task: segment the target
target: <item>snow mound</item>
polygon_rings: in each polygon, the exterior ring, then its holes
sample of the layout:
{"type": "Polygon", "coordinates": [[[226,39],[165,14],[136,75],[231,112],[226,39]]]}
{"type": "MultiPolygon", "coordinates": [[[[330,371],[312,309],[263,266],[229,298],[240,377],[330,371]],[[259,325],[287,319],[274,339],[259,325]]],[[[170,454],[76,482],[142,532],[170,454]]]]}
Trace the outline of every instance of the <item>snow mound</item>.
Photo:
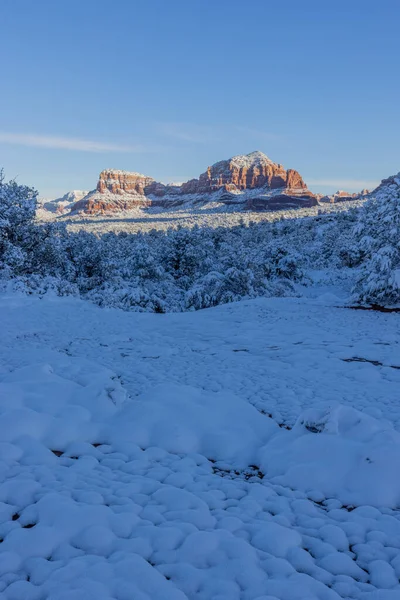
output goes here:
{"type": "Polygon", "coordinates": [[[126,401],[126,392],[114,374],[107,369],[98,367],[88,361],[76,361],[72,359],[54,369],[51,365],[32,365],[16,370],[5,376],[0,384],[0,442],[11,443],[18,441],[22,437],[42,444],[49,449],[65,449],[70,443],[90,441],[96,437],[103,422],[111,417],[117,411],[117,407],[126,401]]]}
{"type": "Polygon", "coordinates": [[[397,475],[400,471],[400,435],[391,426],[348,406],[339,405],[330,410],[310,409],[301,415],[292,430],[273,439],[260,453],[260,465],[274,481],[307,492],[315,491],[320,498],[338,498],[345,505],[358,506],[362,505],[396,507],[400,506],[400,481],[397,475]]]}
{"type": "Polygon", "coordinates": [[[116,440],[133,442],[142,447],[157,446],[169,452],[181,454],[198,453],[214,460],[223,461],[236,468],[244,468],[255,462],[258,448],[280,429],[274,421],[265,419],[254,407],[230,393],[221,392],[215,393],[206,393],[193,387],[168,384],[162,384],[153,388],[147,393],[124,407],[107,426],[105,434],[112,441],[116,440]]]}
{"type": "Polygon", "coordinates": [[[0,296],[3,319],[0,372],[0,598],[7,600],[274,600],[394,600],[400,596],[399,435],[380,415],[396,417],[399,370],[382,366],[397,359],[394,315],[374,315],[329,307],[329,320],[325,308],[309,299],[258,299],[183,315],[140,315],[109,309],[102,310],[80,300],[18,296],[10,293],[0,296]],[[345,362],[348,344],[354,353],[358,344],[376,363],[345,362]],[[328,397],[339,396],[348,404],[326,408],[328,397]]]}

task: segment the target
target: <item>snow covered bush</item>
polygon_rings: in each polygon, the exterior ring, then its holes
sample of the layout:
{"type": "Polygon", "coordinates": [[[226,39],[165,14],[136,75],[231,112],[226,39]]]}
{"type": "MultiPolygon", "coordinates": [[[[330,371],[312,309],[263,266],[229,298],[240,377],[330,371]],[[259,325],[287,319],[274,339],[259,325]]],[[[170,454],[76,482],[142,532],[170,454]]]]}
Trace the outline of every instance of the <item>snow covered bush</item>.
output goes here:
{"type": "Polygon", "coordinates": [[[360,212],[360,216],[354,231],[355,238],[354,251],[362,262],[357,282],[354,288],[355,299],[361,303],[375,304],[388,306],[400,303],[400,174],[383,183],[378,190],[375,197],[368,201],[360,212]]]}
{"type": "Polygon", "coordinates": [[[265,270],[270,277],[281,278],[294,281],[300,281],[303,277],[303,273],[300,266],[302,260],[300,255],[296,251],[284,247],[283,244],[275,240],[266,247],[263,257],[263,262],[265,270]]]}
{"type": "Polygon", "coordinates": [[[3,172],[0,170],[0,275],[3,279],[11,277],[26,277],[34,275],[38,276],[63,277],[68,261],[65,252],[65,241],[68,236],[65,225],[58,223],[45,223],[40,225],[35,222],[37,203],[37,193],[34,189],[24,185],[20,185],[14,180],[5,183],[3,172]]]}
{"type": "Polygon", "coordinates": [[[23,269],[32,240],[33,221],[35,217],[37,200],[37,192],[31,188],[16,183],[16,181],[5,182],[3,171],[0,171],[0,271],[3,275],[18,274],[21,269],[23,269]]]}
{"type": "Polygon", "coordinates": [[[133,311],[162,312],[196,310],[243,299],[264,296],[287,296],[297,293],[295,284],[308,283],[307,270],[314,269],[339,270],[343,267],[358,265],[365,253],[354,246],[351,236],[356,217],[355,211],[309,217],[284,219],[278,222],[241,223],[235,226],[181,228],[143,233],[105,233],[96,235],[84,230],[75,232],[67,231],[65,224],[57,222],[35,222],[36,192],[30,188],[11,182],[7,184],[0,178],[0,269],[3,279],[12,278],[29,293],[43,294],[48,293],[80,295],[101,306],[115,307],[133,311]]]}

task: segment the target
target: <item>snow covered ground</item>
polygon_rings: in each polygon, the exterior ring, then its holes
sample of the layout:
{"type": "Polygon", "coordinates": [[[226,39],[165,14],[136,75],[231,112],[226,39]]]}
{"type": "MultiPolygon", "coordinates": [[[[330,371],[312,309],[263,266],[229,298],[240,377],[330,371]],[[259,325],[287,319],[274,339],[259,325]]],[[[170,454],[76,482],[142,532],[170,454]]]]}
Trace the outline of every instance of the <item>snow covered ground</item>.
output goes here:
{"type": "Polygon", "coordinates": [[[0,599],[14,600],[336,600],[346,598],[365,600],[396,600],[400,599],[400,314],[346,309],[342,300],[329,293],[316,298],[275,298],[244,301],[194,313],[172,314],[140,314],[100,308],[79,299],[1,294],[0,299],[0,599]]]}
{"type": "Polygon", "coordinates": [[[330,204],[325,203],[315,207],[267,211],[248,211],[238,210],[237,205],[226,205],[220,202],[209,202],[192,207],[187,206],[165,209],[157,207],[141,208],[94,216],[83,214],[72,215],[68,213],[62,216],[58,216],[53,212],[40,209],[36,212],[38,220],[43,222],[55,220],[66,223],[68,230],[76,232],[82,229],[93,233],[100,234],[111,231],[117,233],[122,231],[128,233],[135,233],[139,231],[147,232],[153,229],[161,230],[174,229],[180,226],[191,228],[195,226],[216,228],[221,227],[233,227],[243,223],[247,225],[252,222],[256,223],[265,221],[269,222],[284,219],[302,218],[322,214],[345,212],[356,207],[361,207],[366,201],[362,199],[349,202],[330,204]]]}

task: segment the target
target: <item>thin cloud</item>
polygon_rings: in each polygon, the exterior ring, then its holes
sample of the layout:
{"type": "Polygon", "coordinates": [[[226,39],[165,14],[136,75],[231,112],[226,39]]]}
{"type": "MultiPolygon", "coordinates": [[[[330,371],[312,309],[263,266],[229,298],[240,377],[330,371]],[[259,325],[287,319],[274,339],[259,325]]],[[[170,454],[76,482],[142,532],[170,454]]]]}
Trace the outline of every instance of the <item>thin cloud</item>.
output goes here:
{"type": "Polygon", "coordinates": [[[379,181],[348,179],[307,179],[307,184],[311,186],[332,187],[336,190],[342,189],[354,190],[358,191],[365,188],[370,189],[374,189],[379,183],[379,181]]]}
{"type": "Polygon", "coordinates": [[[142,152],[149,151],[149,148],[139,145],[125,145],[103,142],[62,137],[33,134],[25,134],[4,132],[0,132],[0,143],[7,144],[12,144],[25,146],[86,152],[102,153],[103,152],[142,152]]]}

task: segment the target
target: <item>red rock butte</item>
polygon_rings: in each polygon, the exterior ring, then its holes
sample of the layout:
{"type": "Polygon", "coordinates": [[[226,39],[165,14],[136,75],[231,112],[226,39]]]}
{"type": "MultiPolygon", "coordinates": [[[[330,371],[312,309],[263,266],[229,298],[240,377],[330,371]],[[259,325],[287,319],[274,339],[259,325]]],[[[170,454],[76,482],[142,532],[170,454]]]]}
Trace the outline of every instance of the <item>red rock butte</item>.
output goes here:
{"type": "Polygon", "coordinates": [[[300,174],[296,170],[290,169],[286,170],[281,164],[275,163],[261,152],[256,151],[246,155],[240,155],[216,163],[210,167],[196,179],[190,180],[180,185],[164,184],[140,173],[109,169],[101,172],[96,189],[74,205],[73,212],[80,211],[90,214],[127,210],[138,207],[159,206],[167,207],[202,202],[215,201],[227,204],[238,204],[238,210],[274,210],[296,206],[313,206],[318,203],[316,198],[308,189],[300,174]]]}

